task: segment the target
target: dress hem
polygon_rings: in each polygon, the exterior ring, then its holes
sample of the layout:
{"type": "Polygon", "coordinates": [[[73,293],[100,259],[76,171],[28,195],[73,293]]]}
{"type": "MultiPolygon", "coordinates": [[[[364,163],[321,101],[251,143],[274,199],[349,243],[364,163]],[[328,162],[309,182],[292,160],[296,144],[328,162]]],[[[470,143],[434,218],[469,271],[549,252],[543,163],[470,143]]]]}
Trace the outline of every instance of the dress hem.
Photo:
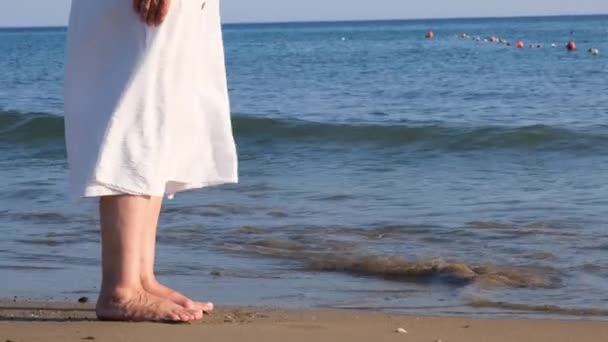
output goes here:
{"type": "Polygon", "coordinates": [[[172,200],[174,194],[181,192],[228,184],[234,184],[238,183],[238,177],[233,178],[221,178],[213,181],[195,182],[187,182],[171,180],[167,180],[165,183],[165,191],[162,193],[156,193],[152,191],[147,191],[135,190],[129,187],[122,186],[105,182],[97,181],[93,184],[85,186],[84,191],[74,192],[70,194],[72,201],[77,202],[82,199],[91,198],[97,198],[101,197],[123,195],[146,196],[167,197],[172,200]],[[170,187],[171,191],[167,191],[170,187]],[[169,187],[170,183],[173,186],[169,187]]]}

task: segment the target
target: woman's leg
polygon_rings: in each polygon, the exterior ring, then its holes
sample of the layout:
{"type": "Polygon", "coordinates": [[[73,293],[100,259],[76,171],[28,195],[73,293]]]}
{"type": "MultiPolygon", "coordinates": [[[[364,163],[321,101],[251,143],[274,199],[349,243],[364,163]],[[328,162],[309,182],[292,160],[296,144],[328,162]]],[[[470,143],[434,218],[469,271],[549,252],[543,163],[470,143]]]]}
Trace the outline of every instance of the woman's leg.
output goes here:
{"type": "Polygon", "coordinates": [[[101,197],[100,202],[100,212],[102,247],[102,281],[101,290],[96,310],[98,317],[103,320],[136,321],[190,321],[202,317],[202,313],[186,309],[168,300],[152,295],[144,290],[141,281],[140,274],[142,237],[146,228],[147,217],[155,214],[150,212],[153,199],[149,197],[124,195],[101,197]]]}
{"type": "Polygon", "coordinates": [[[152,208],[150,211],[158,214],[154,215],[149,215],[146,219],[146,227],[141,240],[141,262],[140,266],[141,282],[145,290],[152,294],[169,300],[185,308],[195,310],[209,312],[213,310],[213,304],[209,303],[194,302],[178,292],[159,283],[155,276],[154,269],[157,229],[160,211],[162,204],[162,198],[157,197],[151,199],[150,204],[152,208]]]}

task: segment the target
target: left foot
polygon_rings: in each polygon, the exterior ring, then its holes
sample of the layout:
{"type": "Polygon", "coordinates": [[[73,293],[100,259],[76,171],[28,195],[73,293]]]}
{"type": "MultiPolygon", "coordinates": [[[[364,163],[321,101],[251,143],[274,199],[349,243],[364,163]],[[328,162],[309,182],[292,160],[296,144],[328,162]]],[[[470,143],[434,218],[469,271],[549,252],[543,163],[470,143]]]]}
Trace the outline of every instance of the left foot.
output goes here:
{"type": "Polygon", "coordinates": [[[197,302],[192,300],[178,292],[159,283],[159,282],[155,280],[153,281],[143,281],[143,287],[145,291],[153,295],[163,298],[181,306],[186,309],[193,310],[197,310],[209,313],[213,311],[214,307],[213,303],[207,302],[197,302]]]}

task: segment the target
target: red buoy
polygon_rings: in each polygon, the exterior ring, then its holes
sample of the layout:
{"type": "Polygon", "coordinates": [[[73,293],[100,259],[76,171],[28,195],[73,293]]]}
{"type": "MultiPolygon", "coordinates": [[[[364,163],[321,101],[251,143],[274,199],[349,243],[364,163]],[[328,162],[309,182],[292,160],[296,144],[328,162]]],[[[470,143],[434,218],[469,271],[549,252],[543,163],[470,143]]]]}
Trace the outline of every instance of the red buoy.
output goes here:
{"type": "Polygon", "coordinates": [[[429,31],[426,35],[427,40],[428,39],[432,39],[434,38],[434,34],[433,31],[429,31]]]}
{"type": "Polygon", "coordinates": [[[566,46],[567,50],[570,51],[575,51],[577,49],[576,44],[574,41],[569,41],[566,46]]]}
{"type": "Polygon", "coordinates": [[[518,41],[516,45],[517,48],[519,49],[524,48],[525,45],[524,44],[522,41],[518,41]]]}

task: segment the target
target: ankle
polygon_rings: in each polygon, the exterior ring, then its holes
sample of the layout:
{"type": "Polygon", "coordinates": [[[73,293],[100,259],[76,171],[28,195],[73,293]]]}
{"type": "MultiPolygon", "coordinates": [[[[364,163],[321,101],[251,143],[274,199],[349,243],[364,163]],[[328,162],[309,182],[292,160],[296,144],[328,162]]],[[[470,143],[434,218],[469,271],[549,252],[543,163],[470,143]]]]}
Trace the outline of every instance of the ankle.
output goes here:
{"type": "Polygon", "coordinates": [[[125,300],[128,300],[144,292],[141,286],[102,286],[99,297],[99,302],[121,302],[125,300]]]}
{"type": "Polygon", "coordinates": [[[142,276],[140,279],[143,289],[147,289],[159,286],[160,284],[154,275],[150,275],[152,276],[142,276]]]}

